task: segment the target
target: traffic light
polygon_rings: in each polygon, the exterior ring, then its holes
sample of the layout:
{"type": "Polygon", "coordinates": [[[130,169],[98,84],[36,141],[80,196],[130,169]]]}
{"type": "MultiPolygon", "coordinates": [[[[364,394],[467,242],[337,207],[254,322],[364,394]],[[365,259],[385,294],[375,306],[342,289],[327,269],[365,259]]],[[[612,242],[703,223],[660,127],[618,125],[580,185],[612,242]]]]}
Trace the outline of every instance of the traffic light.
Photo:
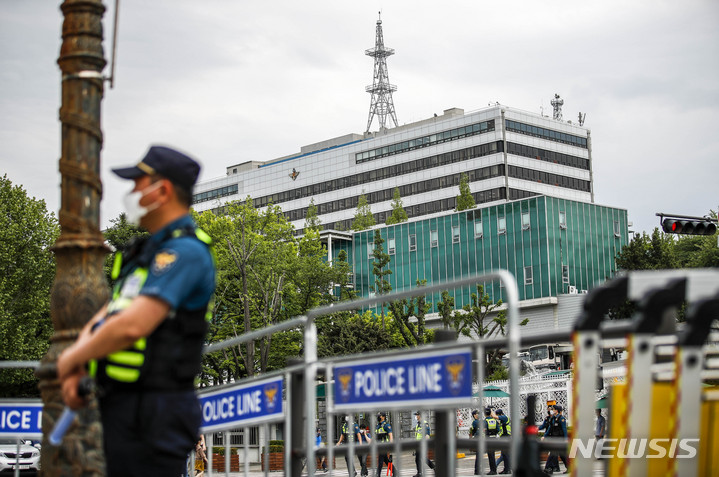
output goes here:
{"type": "Polygon", "coordinates": [[[662,227],[665,233],[697,235],[712,235],[716,234],[717,226],[715,222],[711,220],[694,220],[674,219],[668,218],[662,220],[662,227]]]}

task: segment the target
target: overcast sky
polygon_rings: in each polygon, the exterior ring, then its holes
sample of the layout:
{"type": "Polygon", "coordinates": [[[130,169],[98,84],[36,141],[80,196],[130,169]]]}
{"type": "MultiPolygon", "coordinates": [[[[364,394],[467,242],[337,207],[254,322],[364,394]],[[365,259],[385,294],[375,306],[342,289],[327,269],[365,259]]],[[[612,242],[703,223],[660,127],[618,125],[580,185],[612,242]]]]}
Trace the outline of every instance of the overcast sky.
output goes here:
{"type": "MultiPolygon", "coordinates": [[[[387,60],[390,81],[399,87],[393,98],[399,124],[421,120],[454,106],[470,112],[497,101],[511,107],[551,115],[550,100],[556,92],[564,98],[564,119],[576,121],[578,112],[587,112],[585,126],[592,130],[595,203],[627,209],[635,231],[650,231],[659,224],[656,211],[702,216],[719,205],[719,2],[712,0],[501,1],[394,1],[374,2],[277,0],[262,2],[219,0],[121,0],[120,5],[115,88],[106,90],[102,106],[103,149],[101,159],[104,193],[101,221],[104,227],[121,212],[121,198],[131,185],[111,175],[109,168],[138,162],[151,143],[168,144],[190,153],[204,165],[201,180],[223,176],[226,166],[250,160],[263,161],[298,152],[302,146],[349,133],[364,132],[371,97],[363,88],[372,83],[373,59],[363,53],[374,46],[377,11],[382,10],[385,44],[397,52],[387,60]]],[[[0,171],[57,212],[60,204],[58,161],[60,153],[60,73],[56,61],[59,54],[62,17],[58,0],[0,0],[0,171]]],[[[113,2],[106,1],[104,54],[111,56],[113,2]]]]}

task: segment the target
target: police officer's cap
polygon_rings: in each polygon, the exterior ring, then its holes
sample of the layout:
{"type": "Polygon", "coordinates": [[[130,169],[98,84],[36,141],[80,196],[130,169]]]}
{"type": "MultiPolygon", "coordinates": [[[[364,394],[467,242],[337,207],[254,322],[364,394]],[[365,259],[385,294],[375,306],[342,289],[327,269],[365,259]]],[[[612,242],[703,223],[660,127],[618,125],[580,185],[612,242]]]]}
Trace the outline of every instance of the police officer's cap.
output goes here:
{"type": "Polygon", "coordinates": [[[486,407],[484,411],[485,415],[490,415],[491,413],[491,409],[490,407],[486,407]]]}
{"type": "Polygon", "coordinates": [[[479,414],[479,410],[476,409],[472,411],[472,415],[477,415],[479,414]]]}
{"type": "Polygon", "coordinates": [[[499,408],[495,410],[495,412],[498,416],[499,415],[503,414],[503,410],[500,408],[499,408]]]}
{"type": "Polygon", "coordinates": [[[555,404],[557,405],[554,405],[554,409],[560,412],[563,411],[563,407],[559,404],[555,404]]]}
{"type": "Polygon", "coordinates": [[[385,417],[386,419],[386,412],[379,412],[378,415],[378,417],[385,417]]]}
{"type": "Polygon", "coordinates": [[[175,184],[190,192],[196,181],[200,171],[200,166],[195,160],[180,152],[170,148],[162,146],[151,146],[145,156],[137,165],[129,167],[111,169],[118,176],[125,179],[135,179],[147,175],[152,175],[157,174],[166,178],[175,184]]]}
{"type": "Polygon", "coordinates": [[[421,415],[420,411],[418,409],[414,414],[414,415],[419,416],[421,415]]]}

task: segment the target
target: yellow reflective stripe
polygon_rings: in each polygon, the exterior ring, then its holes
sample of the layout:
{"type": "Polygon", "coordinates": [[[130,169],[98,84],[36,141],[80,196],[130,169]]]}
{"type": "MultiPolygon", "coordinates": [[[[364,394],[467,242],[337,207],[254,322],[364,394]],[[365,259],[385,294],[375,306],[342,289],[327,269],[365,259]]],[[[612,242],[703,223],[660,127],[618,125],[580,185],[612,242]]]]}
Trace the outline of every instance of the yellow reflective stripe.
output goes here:
{"type": "Polygon", "coordinates": [[[145,337],[138,339],[134,344],[134,348],[140,351],[144,351],[146,349],[147,341],[145,337]]]}
{"type": "Polygon", "coordinates": [[[209,245],[212,244],[212,240],[210,236],[203,230],[199,228],[195,229],[195,233],[198,239],[203,242],[209,245]]]}
{"type": "Polygon", "coordinates": [[[118,278],[121,270],[122,262],[122,255],[120,252],[116,252],[114,258],[113,265],[111,273],[111,278],[114,280],[118,278]]]}
{"type": "Polygon", "coordinates": [[[144,354],[133,351],[119,351],[108,355],[108,360],[116,363],[125,365],[139,367],[144,363],[144,354]]]}
{"type": "Polygon", "coordinates": [[[88,373],[91,377],[96,378],[98,365],[97,360],[91,359],[88,363],[88,373]]]}
{"type": "Polygon", "coordinates": [[[126,368],[112,365],[108,364],[105,369],[107,376],[117,381],[124,382],[133,382],[137,381],[140,373],[138,369],[126,368]]]}
{"type": "Polygon", "coordinates": [[[116,298],[111,301],[108,305],[107,313],[111,313],[122,310],[128,307],[134,298],[127,298],[119,297],[121,298],[116,298]]]}

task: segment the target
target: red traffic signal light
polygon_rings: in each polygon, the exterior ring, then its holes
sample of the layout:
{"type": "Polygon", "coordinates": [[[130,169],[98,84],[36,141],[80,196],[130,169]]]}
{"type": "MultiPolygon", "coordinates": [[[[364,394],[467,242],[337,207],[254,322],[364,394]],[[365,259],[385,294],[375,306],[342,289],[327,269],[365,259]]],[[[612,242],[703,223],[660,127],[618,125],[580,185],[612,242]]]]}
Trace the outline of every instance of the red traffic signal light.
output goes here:
{"type": "Polygon", "coordinates": [[[668,219],[664,219],[662,222],[662,227],[665,233],[699,235],[713,235],[717,233],[717,224],[710,220],[690,220],[668,219]]]}

